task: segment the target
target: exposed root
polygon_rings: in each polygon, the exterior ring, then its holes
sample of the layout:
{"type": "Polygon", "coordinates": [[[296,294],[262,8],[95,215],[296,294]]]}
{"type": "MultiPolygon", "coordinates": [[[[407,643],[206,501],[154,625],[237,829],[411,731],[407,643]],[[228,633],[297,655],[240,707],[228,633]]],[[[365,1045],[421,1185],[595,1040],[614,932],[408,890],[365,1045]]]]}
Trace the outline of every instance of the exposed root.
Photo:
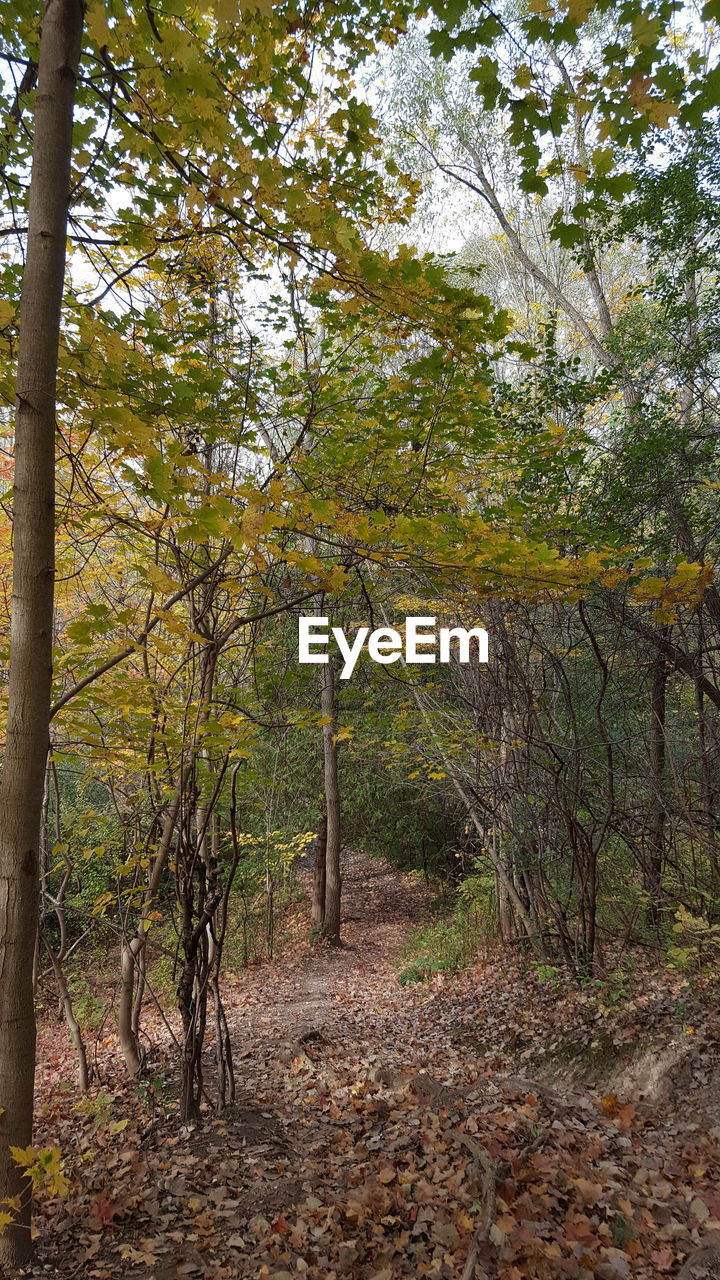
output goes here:
{"type": "Polygon", "coordinates": [[[478,1200],[482,1207],[481,1220],[475,1231],[462,1276],[462,1280],[491,1280],[495,1272],[495,1266],[489,1271],[489,1264],[481,1259],[480,1254],[483,1246],[489,1242],[496,1215],[496,1189],[498,1170],[496,1162],[476,1140],[461,1131],[455,1131],[458,1142],[465,1146],[472,1156],[478,1188],[478,1200]]]}

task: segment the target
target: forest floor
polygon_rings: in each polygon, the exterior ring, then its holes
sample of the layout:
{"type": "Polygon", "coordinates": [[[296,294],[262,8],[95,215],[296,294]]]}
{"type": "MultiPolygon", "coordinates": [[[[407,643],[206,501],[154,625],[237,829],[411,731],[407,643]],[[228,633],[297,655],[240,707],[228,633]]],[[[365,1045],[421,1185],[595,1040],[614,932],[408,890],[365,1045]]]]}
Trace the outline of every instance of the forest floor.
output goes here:
{"type": "Polygon", "coordinates": [[[178,1124],[170,1033],[149,1009],[146,1022],[154,1043],[151,1067],[142,1082],[124,1085],[112,1035],[99,1043],[98,1076],[88,1099],[78,1101],[63,1030],[49,1021],[40,1035],[39,1122],[36,1143],[61,1146],[71,1186],[64,1199],[39,1203],[37,1257],[25,1275],[125,1279],[392,1280],[403,1276],[475,1280],[619,1280],[690,1275],[685,1259],[695,1256],[698,1280],[720,1272],[702,1269],[697,1247],[720,1236],[720,1027],[715,987],[667,972],[639,954],[621,976],[579,990],[555,972],[522,967],[510,952],[488,956],[464,974],[405,987],[397,983],[400,957],[410,930],[426,916],[428,895],[418,881],[355,853],[345,866],[343,947],[307,949],[304,908],[298,911],[294,939],[276,963],[253,967],[229,982],[227,998],[238,1092],[237,1103],[219,1116],[209,1110],[193,1127],[178,1124]]]}

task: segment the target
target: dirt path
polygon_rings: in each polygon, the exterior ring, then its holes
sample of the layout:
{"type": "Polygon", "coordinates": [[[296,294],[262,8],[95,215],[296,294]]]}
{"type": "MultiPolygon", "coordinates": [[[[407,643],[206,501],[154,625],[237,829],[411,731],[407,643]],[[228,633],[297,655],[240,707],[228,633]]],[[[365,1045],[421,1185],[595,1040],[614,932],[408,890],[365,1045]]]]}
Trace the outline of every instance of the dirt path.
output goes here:
{"type": "MultiPolygon", "coordinates": [[[[332,1036],[333,1030],[348,1025],[367,1002],[368,989],[396,993],[397,962],[410,932],[427,914],[428,892],[415,876],[401,875],[387,864],[360,853],[347,851],[343,858],[342,946],[317,946],[311,949],[304,940],[307,929],[307,907],[303,904],[300,942],[293,952],[283,953],[277,963],[259,970],[250,970],[239,981],[229,999],[229,1017],[235,1050],[245,1057],[277,1053],[304,1036],[332,1036]]],[[[310,872],[300,872],[309,897],[310,872]]],[[[376,1001],[369,1015],[382,1012],[376,1001]]]]}
{"type": "MultiPolygon", "coordinates": [[[[594,1044],[601,1027],[587,997],[568,982],[560,993],[509,955],[496,954],[456,978],[402,988],[397,981],[399,952],[426,908],[426,893],[416,880],[355,853],[346,864],[342,948],[307,948],[306,904],[298,914],[295,945],[275,963],[250,969],[228,985],[228,1016],[234,1047],[238,1102],[219,1116],[208,1111],[197,1125],[179,1127],[171,1095],[148,1092],[148,1081],[99,1094],[83,1112],[58,1095],[47,1105],[38,1139],[62,1145],[72,1183],[68,1199],[45,1206],[40,1256],[28,1275],[97,1280],[398,1280],[653,1280],[674,1275],[707,1231],[720,1229],[720,1127],[675,1121],[673,1102],[661,1116],[629,1098],[540,1084],[526,1078],[554,1043],[585,1029],[594,1044]]],[[[652,981],[640,979],[630,1018],[637,1021],[651,995],[652,981]]],[[[633,1028],[606,1014],[619,1045],[633,1028]]],[[[660,1007],[671,1006],[658,977],[660,1007]]]]}

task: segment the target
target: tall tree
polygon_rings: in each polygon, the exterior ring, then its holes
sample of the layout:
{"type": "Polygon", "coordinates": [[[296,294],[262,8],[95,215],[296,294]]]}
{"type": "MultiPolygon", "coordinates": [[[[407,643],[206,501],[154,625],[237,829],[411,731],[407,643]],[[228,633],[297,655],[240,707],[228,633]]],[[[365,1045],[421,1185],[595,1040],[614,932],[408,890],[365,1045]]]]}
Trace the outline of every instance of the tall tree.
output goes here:
{"type": "Polygon", "coordinates": [[[17,1265],[30,1253],[30,1187],[13,1163],[10,1148],[31,1143],[36,1035],[32,981],[33,954],[38,920],[39,852],[51,698],[54,587],[56,390],[61,307],[65,270],[73,117],[84,10],[81,0],[48,0],[42,20],[26,258],[21,303],[17,378],[13,527],[14,539],[8,724],[0,792],[0,1019],[0,1197],[20,1197],[22,1209],[18,1220],[0,1239],[0,1264],[17,1265]]]}

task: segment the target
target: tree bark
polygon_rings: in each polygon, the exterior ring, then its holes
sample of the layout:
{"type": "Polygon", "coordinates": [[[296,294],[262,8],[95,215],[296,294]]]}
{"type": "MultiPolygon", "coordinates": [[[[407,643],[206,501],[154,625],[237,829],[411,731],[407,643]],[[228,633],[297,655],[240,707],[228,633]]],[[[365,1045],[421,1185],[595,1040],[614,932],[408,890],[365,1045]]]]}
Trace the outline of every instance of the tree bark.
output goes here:
{"type": "Polygon", "coordinates": [[[88,1093],[90,1078],[87,1057],[82,1031],[76,1017],[65,974],[61,964],[54,952],[48,945],[47,950],[53,970],[69,1034],[77,1055],[78,1069],[78,1084],[82,1093],[88,1093]]]}
{"type": "Polygon", "coordinates": [[[0,1198],[21,1196],[20,1218],[0,1237],[0,1271],[20,1265],[30,1254],[30,1186],[11,1160],[10,1145],[27,1146],[32,1140],[36,1030],[32,986],[32,961],[38,922],[39,854],[45,770],[49,742],[54,584],[55,420],[59,333],[65,266],[73,116],[83,19],[82,0],[48,0],[42,24],[29,207],[27,250],[21,301],[16,399],[12,604],[7,735],[0,792],[0,1103],[0,1198]]]}
{"type": "Polygon", "coordinates": [[[327,819],[325,816],[321,823],[316,840],[312,894],[311,915],[311,929],[314,935],[320,934],[324,925],[325,910],[326,880],[327,819]]]}
{"type": "Polygon", "coordinates": [[[117,1020],[118,1036],[128,1074],[133,1077],[139,1073],[142,1063],[139,1041],[139,1018],[136,1012],[138,989],[142,987],[143,978],[141,966],[151,914],[154,909],[161,882],[169,856],[181,803],[185,777],[182,771],[177,789],[169,805],[151,872],[135,936],[129,939],[124,939],[121,951],[120,976],[120,995],[117,1020]]]}
{"type": "Polygon", "coordinates": [[[662,652],[653,656],[651,669],[649,755],[651,793],[648,829],[648,848],[645,871],[645,888],[649,897],[647,913],[648,923],[654,928],[658,928],[664,854],[664,832],[666,813],[664,785],[666,746],[666,701],[667,665],[662,652]]]}
{"type": "MultiPolygon", "coordinates": [[[[698,737],[698,752],[700,776],[701,821],[707,847],[707,854],[714,888],[720,887],[720,862],[718,858],[717,837],[717,808],[711,761],[711,747],[712,737],[710,733],[702,689],[696,680],[696,702],[698,737]]],[[[699,669],[702,665],[702,650],[697,657],[699,669]]]]}
{"type": "MultiPolygon", "coordinates": [[[[506,887],[511,880],[517,890],[514,872],[513,859],[506,835],[512,828],[512,799],[514,788],[515,763],[512,743],[517,737],[513,721],[514,717],[508,706],[503,706],[500,712],[498,762],[498,799],[495,805],[495,818],[493,822],[492,849],[498,863],[502,863],[505,873],[502,880],[495,871],[498,890],[497,905],[499,932],[502,941],[506,942],[517,933],[513,904],[506,887]]],[[[511,697],[509,688],[506,697],[511,697]]]]}
{"type": "Polygon", "coordinates": [[[326,876],[323,936],[333,944],[340,944],[341,901],[340,849],[341,845],[341,819],[337,756],[335,713],[335,682],[332,662],[325,667],[321,699],[321,707],[323,719],[324,784],[327,820],[326,833],[326,876]]]}

